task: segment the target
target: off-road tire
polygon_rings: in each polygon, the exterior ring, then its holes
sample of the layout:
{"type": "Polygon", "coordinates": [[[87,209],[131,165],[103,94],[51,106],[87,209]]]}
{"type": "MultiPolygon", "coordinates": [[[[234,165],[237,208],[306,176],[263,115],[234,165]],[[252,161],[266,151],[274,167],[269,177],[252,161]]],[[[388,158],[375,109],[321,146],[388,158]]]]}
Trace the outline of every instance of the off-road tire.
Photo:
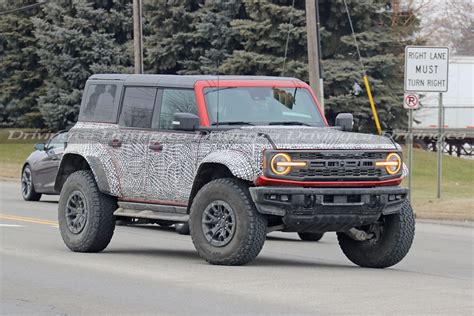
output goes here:
{"type": "Polygon", "coordinates": [[[343,252],[350,261],[362,267],[377,268],[384,268],[392,266],[398,263],[405,257],[409,250],[413,241],[415,232],[415,220],[412,208],[409,202],[405,200],[399,213],[385,216],[385,221],[382,236],[377,240],[357,241],[352,239],[344,233],[340,232],[337,233],[339,244],[343,252]]]}
{"type": "Polygon", "coordinates": [[[193,243],[200,256],[210,264],[223,265],[241,265],[246,264],[254,260],[261,250],[265,241],[266,233],[266,218],[257,211],[250,196],[247,185],[243,181],[232,178],[223,178],[209,182],[198,192],[193,201],[191,209],[190,220],[190,228],[193,243]],[[204,211],[209,204],[218,200],[224,201],[232,207],[236,216],[236,223],[234,234],[229,243],[224,246],[218,247],[211,244],[204,235],[202,224],[202,216],[204,211]]]}
{"type": "Polygon", "coordinates": [[[27,165],[23,168],[22,172],[21,185],[22,192],[22,196],[25,201],[39,201],[42,195],[41,193],[37,193],[35,190],[33,182],[31,169],[29,165],[27,165]],[[30,173],[29,174],[29,183],[27,184],[22,182],[27,180],[23,177],[27,177],[26,172],[30,173]]]}
{"type": "Polygon", "coordinates": [[[319,233],[305,232],[301,232],[297,234],[299,236],[301,240],[306,241],[311,241],[316,242],[320,240],[323,237],[324,233],[319,233]]]}
{"type": "Polygon", "coordinates": [[[189,223],[179,223],[175,224],[175,230],[178,234],[183,235],[190,235],[190,228],[189,223]]]}
{"type": "Polygon", "coordinates": [[[62,189],[59,201],[58,219],[61,235],[67,247],[75,252],[99,252],[105,249],[109,243],[113,235],[115,227],[116,219],[113,213],[117,207],[116,199],[100,192],[93,175],[90,170],[81,170],[73,173],[68,177],[62,189]],[[67,227],[66,216],[66,204],[70,195],[77,191],[83,194],[88,214],[83,230],[79,233],[75,234],[67,227]]]}

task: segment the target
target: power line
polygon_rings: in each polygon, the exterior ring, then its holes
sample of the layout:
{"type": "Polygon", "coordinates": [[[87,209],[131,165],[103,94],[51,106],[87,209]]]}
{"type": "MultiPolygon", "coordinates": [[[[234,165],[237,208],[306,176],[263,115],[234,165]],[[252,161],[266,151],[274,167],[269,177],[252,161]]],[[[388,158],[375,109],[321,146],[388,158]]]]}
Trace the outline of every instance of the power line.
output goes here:
{"type": "Polygon", "coordinates": [[[18,8],[4,11],[0,12],[0,15],[4,15],[21,11],[27,10],[35,7],[40,6],[48,2],[50,0],[44,0],[44,1],[37,3],[33,3],[35,4],[28,5],[18,8]]]}
{"type": "Polygon", "coordinates": [[[352,35],[358,56],[359,62],[364,74],[366,74],[365,66],[364,66],[361,55],[358,43],[354,29],[351,17],[348,6],[346,0],[344,0],[344,3],[350,26],[352,35]]]}

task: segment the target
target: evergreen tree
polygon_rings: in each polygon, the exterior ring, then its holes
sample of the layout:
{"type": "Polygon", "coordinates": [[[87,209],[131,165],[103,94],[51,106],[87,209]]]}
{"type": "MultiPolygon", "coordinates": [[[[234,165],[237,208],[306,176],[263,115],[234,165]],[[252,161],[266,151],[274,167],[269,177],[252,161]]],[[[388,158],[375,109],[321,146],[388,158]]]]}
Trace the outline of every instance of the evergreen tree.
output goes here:
{"type": "Polygon", "coordinates": [[[47,93],[39,98],[39,107],[47,126],[55,130],[67,127],[75,122],[80,104],[82,92],[85,82],[90,75],[96,73],[123,73],[130,72],[132,63],[130,42],[132,31],[132,15],[131,2],[126,0],[102,0],[98,1],[80,0],[62,0],[49,2],[43,7],[44,17],[34,18],[33,22],[36,28],[35,33],[39,45],[38,53],[41,63],[47,70],[48,76],[45,82],[47,93]]]}
{"type": "Polygon", "coordinates": [[[304,80],[308,79],[307,68],[306,35],[304,1],[296,1],[293,8],[291,0],[244,0],[245,8],[242,18],[236,20],[231,23],[234,29],[238,32],[242,47],[235,51],[223,64],[221,68],[224,73],[234,74],[290,76],[295,76],[304,80]],[[284,58],[286,47],[287,51],[286,61],[284,58]]]}
{"type": "MultiPolygon", "coordinates": [[[[41,114],[38,108],[36,99],[45,92],[42,88],[43,80],[46,73],[44,67],[38,63],[39,58],[36,51],[37,47],[33,32],[34,27],[30,19],[31,16],[41,16],[41,9],[36,7],[27,10],[19,11],[0,16],[0,93],[0,125],[5,126],[26,127],[42,127],[42,123],[41,114]]],[[[0,5],[1,11],[17,8],[36,3],[36,0],[25,0],[17,1],[9,0],[0,5]]]]}
{"type": "MultiPolygon", "coordinates": [[[[293,9],[292,1],[278,0],[244,0],[245,8],[244,17],[231,23],[235,30],[239,32],[242,48],[235,51],[222,65],[222,72],[237,74],[282,75],[295,76],[306,81],[308,80],[307,65],[307,46],[305,13],[302,1],[296,1],[293,9]],[[290,33],[285,69],[283,70],[285,49],[288,32],[290,33]]],[[[347,0],[366,70],[369,76],[380,119],[384,127],[398,128],[406,125],[406,116],[401,104],[403,96],[403,58],[404,46],[408,43],[404,40],[414,33],[415,27],[406,27],[402,14],[398,20],[400,25],[405,25],[404,29],[397,28],[392,24],[394,14],[399,14],[384,9],[388,2],[379,0],[347,0]]],[[[328,118],[332,122],[339,112],[352,112],[363,131],[374,130],[372,115],[362,79],[363,75],[352,36],[343,0],[320,0],[321,37],[324,78],[325,107],[328,118]]],[[[407,22],[411,26],[416,25],[416,19],[407,22]]]]}
{"type": "Polygon", "coordinates": [[[218,72],[217,65],[221,63],[234,52],[233,51],[239,44],[237,37],[237,32],[231,27],[230,22],[238,17],[242,4],[242,0],[207,0],[196,13],[197,18],[192,31],[187,34],[188,38],[187,43],[191,46],[190,51],[191,55],[189,59],[183,61],[182,64],[184,69],[179,72],[185,74],[215,74],[218,72]]]}
{"type": "Polygon", "coordinates": [[[147,73],[164,74],[175,74],[183,70],[183,64],[193,56],[192,50],[193,44],[189,34],[195,31],[195,25],[198,18],[197,13],[204,0],[147,0],[144,4],[144,18],[145,22],[144,31],[144,55],[145,69],[147,73]]]}
{"type": "MultiPolygon", "coordinates": [[[[347,1],[366,72],[369,77],[374,98],[380,120],[383,128],[399,128],[406,127],[406,111],[402,108],[403,96],[403,57],[405,45],[409,44],[408,38],[416,30],[417,20],[407,12],[393,12],[387,5],[387,1],[375,0],[347,0],[347,1]]],[[[361,131],[376,131],[362,78],[364,73],[359,63],[356,50],[343,0],[332,1],[328,0],[320,0],[321,23],[323,27],[322,38],[325,102],[327,118],[332,122],[337,114],[344,111],[354,113],[361,131]],[[364,91],[358,91],[360,86],[364,91]]]]}

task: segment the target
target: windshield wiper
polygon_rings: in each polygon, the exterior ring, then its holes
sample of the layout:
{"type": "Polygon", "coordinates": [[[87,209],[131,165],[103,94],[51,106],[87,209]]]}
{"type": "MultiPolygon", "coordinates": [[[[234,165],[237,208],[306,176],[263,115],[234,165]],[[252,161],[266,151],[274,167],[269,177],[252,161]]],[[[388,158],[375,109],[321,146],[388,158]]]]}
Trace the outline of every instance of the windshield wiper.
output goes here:
{"type": "Polygon", "coordinates": [[[279,122],[269,122],[268,125],[297,125],[312,126],[312,125],[307,123],[296,121],[283,121],[279,122]]]}
{"type": "Polygon", "coordinates": [[[203,94],[206,95],[210,93],[218,92],[224,90],[237,88],[235,87],[219,87],[221,88],[210,89],[203,94]]]}
{"type": "Polygon", "coordinates": [[[226,121],[222,122],[214,122],[213,121],[212,126],[221,125],[248,125],[253,126],[255,125],[251,123],[246,121],[226,121]]]}

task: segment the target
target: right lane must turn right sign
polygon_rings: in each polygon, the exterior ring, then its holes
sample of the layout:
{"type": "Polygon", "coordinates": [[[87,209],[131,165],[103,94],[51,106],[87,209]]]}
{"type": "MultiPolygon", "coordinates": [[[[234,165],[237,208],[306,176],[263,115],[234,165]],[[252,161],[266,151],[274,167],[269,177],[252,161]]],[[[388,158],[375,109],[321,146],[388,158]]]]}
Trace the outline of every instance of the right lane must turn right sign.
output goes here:
{"type": "Polygon", "coordinates": [[[449,54],[449,48],[444,47],[407,46],[405,50],[405,91],[424,92],[448,92],[448,76],[449,54]]]}

